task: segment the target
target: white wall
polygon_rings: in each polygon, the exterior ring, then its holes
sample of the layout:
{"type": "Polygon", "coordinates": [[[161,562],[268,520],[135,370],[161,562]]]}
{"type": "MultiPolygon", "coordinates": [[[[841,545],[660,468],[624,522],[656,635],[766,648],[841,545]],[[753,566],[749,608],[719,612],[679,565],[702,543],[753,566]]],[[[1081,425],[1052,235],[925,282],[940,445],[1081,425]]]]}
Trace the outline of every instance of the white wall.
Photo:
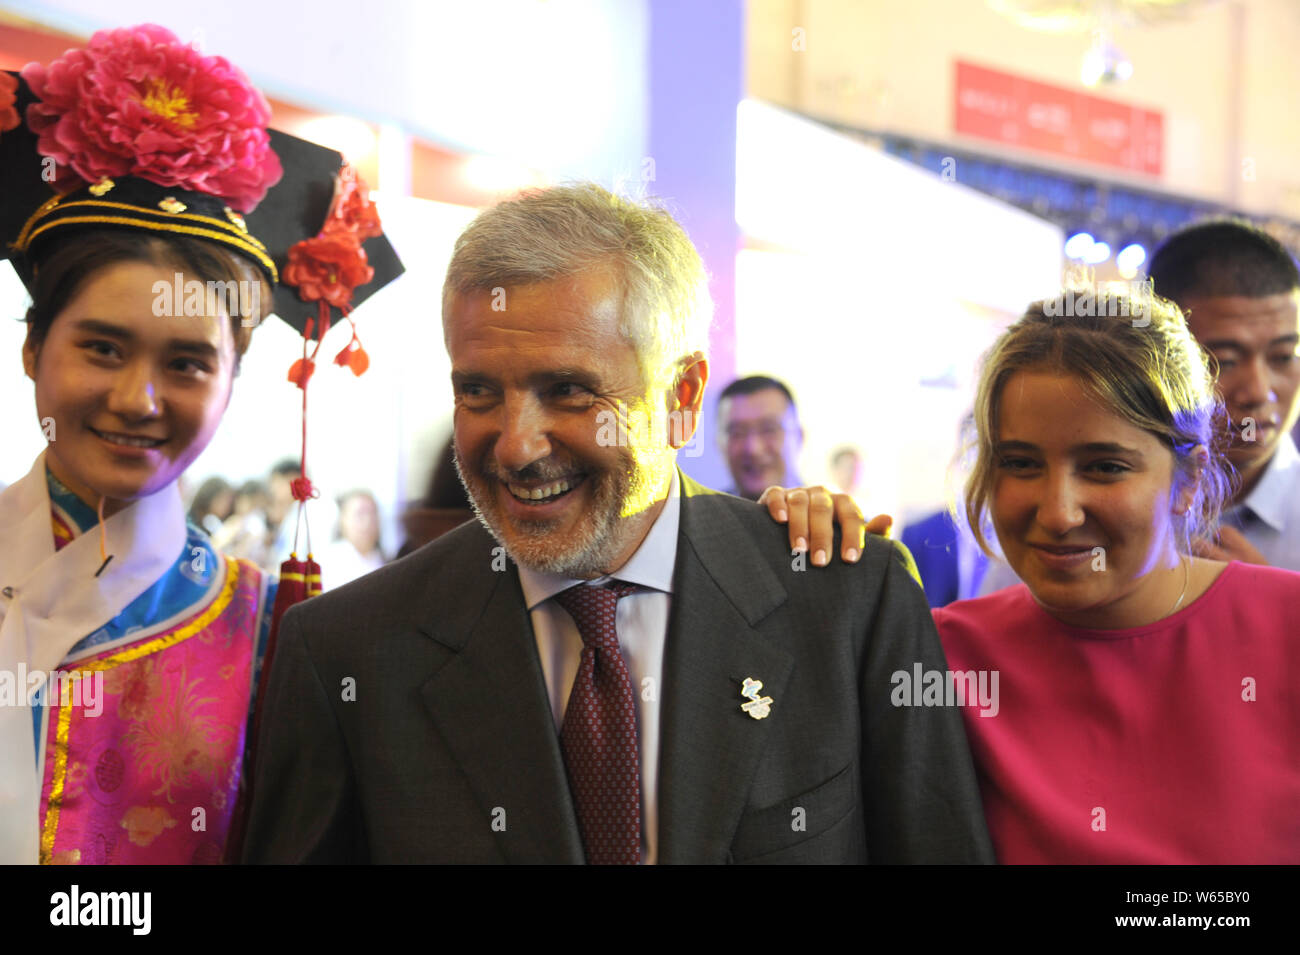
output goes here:
{"type": "Polygon", "coordinates": [[[26,327],[21,321],[30,302],[8,260],[0,262],[0,484],[8,485],[25,475],[45,444],[36,414],[33,383],[25,376],[22,366],[21,350],[26,327]]]}

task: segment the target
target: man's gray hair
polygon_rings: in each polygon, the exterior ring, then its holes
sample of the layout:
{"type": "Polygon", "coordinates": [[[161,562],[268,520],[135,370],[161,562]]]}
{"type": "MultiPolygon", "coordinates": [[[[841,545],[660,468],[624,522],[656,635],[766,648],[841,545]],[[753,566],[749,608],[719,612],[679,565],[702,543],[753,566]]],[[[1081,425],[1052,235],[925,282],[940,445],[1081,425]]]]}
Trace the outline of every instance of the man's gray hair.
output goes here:
{"type": "Polygon", "coordinates": [[[681,370],[680,361],[698,351],[707,352],[708,330],[712,314],[707,275],[700,256],[683,229],[666,211],[620,197],[591,182],[532,191],[483,211],[458,238],[444,283],[442,304],[444,323],[453,298],[461,293],[555,280],[582,271],[612,266],[623,293],[620,330],[635,349],[644,382],[649,386],[674,383],[681,370]]]}

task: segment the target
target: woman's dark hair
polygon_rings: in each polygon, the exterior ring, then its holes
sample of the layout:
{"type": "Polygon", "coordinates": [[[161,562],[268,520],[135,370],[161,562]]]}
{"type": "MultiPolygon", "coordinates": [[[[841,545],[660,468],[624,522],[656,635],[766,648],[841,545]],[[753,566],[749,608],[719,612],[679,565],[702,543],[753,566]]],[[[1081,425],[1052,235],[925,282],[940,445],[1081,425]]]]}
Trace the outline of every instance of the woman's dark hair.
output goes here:
{"type": "Polygon", "coordinates": [[[213,476],[208,478],[200,485],[193,498],[189,512],[189,520],[201,526],[202,519],[211,512],[213,503],[218,497],[225,493],[231,493],[233,507],[233,488],[226,480],[218,476],[213,476]]]}
{"type": "Polygon", "coordinates": [[[269,496],[269,489],[265,482],[255,479],[250,479],[241,484],[235,491],[235,495],[236,505],[241,498],[246,500],[250,498],[255,498],[264,499],[269,496]]]}
{"type": "Polygon", "coordinates": [[[253,283],[259,283],[257,302],[262,304],[255,315],[242,315],[243,309],[228,309],[235,348],[236,368],[250,341],[253,328],[269,312],[273,291],[259,270],[240,256],[211,243],[182,236],[162,238],[135,231],[104,229],[77,233],[42,249],[39,261],[32,264],[33,279],[29,288],[33,303],[25,317],[32,343],[38,346],[43,343],[54,320],[92,276],[107,266],[125,262],[139,262],[172,267],[203,283],[238,283],[224,288],[251,288],[253,283]]]}
{"type": "Polygon", "coordinates": [[[437,456],[431,482],[423,499],[407,507],[401,517],[406,539],[397,554],[398,558],[403,557],[458,525],[473,519],[472,505],[455,467],[454,436],[447,439],[437,456]]]}
{"type": "Polygon", "coordinates": [[[471,505],[469,498],[456,470],[453,438],[448,439],[439,453],[428,491],[422,503],[427,507],[434,508],[470,509],[471,505]]]}

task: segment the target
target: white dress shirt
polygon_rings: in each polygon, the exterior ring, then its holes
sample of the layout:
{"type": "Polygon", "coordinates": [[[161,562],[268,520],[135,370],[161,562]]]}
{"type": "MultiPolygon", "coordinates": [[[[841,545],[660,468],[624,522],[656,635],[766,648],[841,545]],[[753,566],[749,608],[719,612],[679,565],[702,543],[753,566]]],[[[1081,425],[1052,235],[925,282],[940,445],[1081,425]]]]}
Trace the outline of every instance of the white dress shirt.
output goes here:
{"type": "MultiPolygon", "coordinates": [[[[1262,553],[1270,566],[1300,572],[1300,454],[1291,435],[1285,435],[1257,484],[1244,500],[1224,512],[1221,524],[1238,528],[1252,545],[1262,553]]],[[[992,562],[979,593],[983,595],[1020,582],[1019,578],[1003,560],[992,562]]]]}
{"type": "Polygon", "coordinates": [[[561,729],[566,706],[579,666],[583,644],[575,621],[552,597],[573,586],[584,583],[599,586],[612,579],[639,585],[642,589],[617,601],[615,628],[637,700],[642,799],[642,863],[655,864],[657,857],[657,786],[662,662],[670,610],[680,518],[680,493],[677,473],[674,467],[668,496],[662,509],[637,551],[613,574],[589,582],[518,567],[520,582],[533,627],[537,648],[557,730],[561,729]]]}
{"type": "Polygon", "coordinates": [[[1300,453],[1290,435],[1284,435],[1260,480],[1244,500],[1224,514],[1222,523],[1239,528],[1252,545],[1260,551],[1271,566],[1300,572],[1300,453]]]}

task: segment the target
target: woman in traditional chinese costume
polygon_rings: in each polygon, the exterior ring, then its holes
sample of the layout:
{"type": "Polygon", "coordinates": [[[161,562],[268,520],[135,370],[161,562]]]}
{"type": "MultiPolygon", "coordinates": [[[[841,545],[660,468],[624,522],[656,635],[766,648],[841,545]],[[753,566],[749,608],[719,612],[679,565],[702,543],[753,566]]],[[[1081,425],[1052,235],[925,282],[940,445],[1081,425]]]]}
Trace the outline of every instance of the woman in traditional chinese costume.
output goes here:
{"type": "MultiPolygon", "coordinates": [[[[375,281],[361,243],[380,236],[372,204],[336,153],[267,130],[268,104],[237,69],[220,57],[206,57],[158,26],[104,31],[45,68],[33,63],[18,77],[0,72],[0,234],[32,298],[21,360],[35,387],[36,417],[49,443],[26,477],[0,493],[0,695],[6,673],[17,705],[0,706],[0,863],[195,863],[221,860],[240,786],[258,668],[271,630],[277,583],[248,561],[225,558],[185,516],[176,481],[211,440],[222,418],[254,326],[272,309],[302,330],[304,321],[276,285],[282,278],[325,326],[333,306],[348,314],[356,285],[380,286],[401,269],[384,243],[381,279],[375,281]],[[301,235],[303,221],[324,225],[316,235],[301,235]]],[[[365,361],[354,337],[339,363],[365,361]]],[[[295,382],[304,385],[310,369],[297,364],[295,382]]]]}

